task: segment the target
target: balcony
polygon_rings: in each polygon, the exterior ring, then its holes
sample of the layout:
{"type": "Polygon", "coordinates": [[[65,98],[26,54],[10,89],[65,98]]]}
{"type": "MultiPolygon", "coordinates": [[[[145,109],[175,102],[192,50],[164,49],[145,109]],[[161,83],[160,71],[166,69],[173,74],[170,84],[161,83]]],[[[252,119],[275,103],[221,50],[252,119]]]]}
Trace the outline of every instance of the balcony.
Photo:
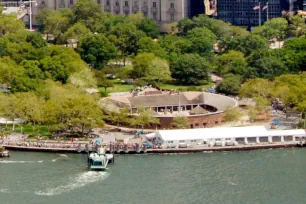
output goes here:
{"type": "Polygon", "coordinates": [[[113,11],[118,14],[119,12],[120,14],[120,6],[116,5],[115,7],[114,5],[113,11]]]}
{"type": "Polygon", "coordinates": [[[158,12],[158,8],[156,7],[151,7],[151,12],[153,13],[157,13],[158,12]]]}
{"type": "Polygon", "coordinates": [[[142,8],[142,12],[145,13],[149,12],[148,11],[148,6],[143,6],[142,8]]]}
{"type": "Polygon", "coordinates": [[[126,14],[127,11],[128,13],[130,9],[129,6],[125,6],[124,5],[123,10],[126,14]]]}
{"type": "Polygon", "coordinates": [[[172,14],[176,13],[175,12],[175,8],[169,8],[168,12],[172,14]]]}

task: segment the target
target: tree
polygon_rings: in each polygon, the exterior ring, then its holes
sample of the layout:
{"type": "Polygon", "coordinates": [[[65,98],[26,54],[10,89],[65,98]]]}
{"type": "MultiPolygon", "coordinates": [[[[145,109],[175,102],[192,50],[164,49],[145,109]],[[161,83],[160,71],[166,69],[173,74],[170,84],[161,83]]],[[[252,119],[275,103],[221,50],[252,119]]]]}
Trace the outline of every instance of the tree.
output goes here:
{"type": "Polygon", "coordinates": [[[67,30],[69,23],[70,20],[67,15],[65,15],[59,10],[43,9],[37,16],[36,18],[38,23],[44,26],[43,27],[44,32],[47,36],[47,41],[49,40],[49,36],[51,33],[54,39],[54,42],[57,42],[60,38],[61,35],[67,30]]]}
{"type": "Polygon", "coordinates": [[[79,72],[76,72],[70,75],[68,79],[68,82],[79,88],[92,88],[97,86],[97,81],[92,71],[88,68],[86,69],[84,69],[79,72]]]}
{"type": "Polygon", "coordinates": [[[4,58],[0,58],[0,84],[5,84],[9,86],[12,86],[13,82],[19,77],[23,76],[24,74],[24,69],[23,67],[18,65],[12,60],[8,57],[2,57],[4,58]]]}
{"type": "Polygon", "coordinates": [[[188,128],[189,126],[189,122],[187,117],[182,115],[180,115],[175,117],[174,116],[172,123],[171,122],[172,126],[173,126],[179,129],[181,129],[188,128]]]}
{"type": "Polygon", "coordinates": [[[131,72],[132,77],[139,78],[148,76],[149,67],[156,58],[156,57],[154,54],[150,53],[140,53],[134,58],[133,63],[133,69],[132,74],[131,72]]]}
{"type": "Polygon", "coordinates": [[[16,33],[21,32],[25,30],[25,27],[23,22],[16,18],[16,16],[12,15],[6,15],[0,14],[0,37],[2,37],[7,34],[10,33],[16,33]]]}
{"type": "Polygon", "coordinates": [[[195,28],[189,31],[188,32],[186,37],[191,43],[191,44],[188,50],[191,53],[197,53],[202,56],[204,56],[208,54],[212,51],[213,47],[213,46],[216,42],[216,35],[206,28],[195,28]]]}
{"type": "Polygon", "coordinates": [[[159,123],[159,119],[154,117],[152,117],[152,111],[149,109],[147,109],[140,107],[138,109],[138,114],[130,120],[130,124],[133,126],[141,126],[143,132],[144,127],[150,125],[156,124],[159,123]]]}
{"type": "Polygon", "coordinates": [[[159,84],[162,80],[163,81],[171,80],[171,74],[168,62],[165,60],[157,58],[157,59],[154,60],[149,64],[147,73],[145,77],[145,79],[149,80],[150,81],[155,81],[159,84]]]}
{"type": "Polygon", "coordinates": [[[93,32],[97,32],[101,25],[103,21],[104,16],[101,12],[101,7],[96,2],[89,0],[80,0],[74,5],[73,10],[73,17],[72,21],[75,23],[79,23],[78,22],[83,24],[93,32]]]}
{"type": "Polygon", "coordinates": [[[144,32],[148,36],[153,38],[157,38],[160,33],[160,28],[158,24],[151,18],[146,17],[141,19],[139,25],[138,24],[138,29],[144,32]]]}
{"type": "Polygon", "coordinates": [[[279,41],[284,40],[284,39],[287,35],[288,25],[288,23],[286,19],[281,17],[282,18],[273,18],[268,21],[266,21],[264,25],[260,28],[256,30],[258,31],[254,33],[259,34],[269,40],[274,38],[279,41]]]}
{"type": "Polygon", "coordinates": [[[230,122],[232,126],[233,126],[235,122],[239,121],[239,119],[240,119],[242,115],[239,110],[239,109],[231,107],[232,108],[228,108],[225,112],[224,121],[229,122],[230,122]]]}
{"type": "Polygon", "coordinates": [[[152,53],[156,56],[166,59],[167,58],[167,54],[165,50],[157,43],[159,42],[154,41],[152,38],[148,37],[142,37],[138,42],[138,44],[139,48],[138,53],[152,53]]]}
{"type": "Polygon", "coordinates": [[[114,86],[114,85],[112,81],[110,80],[108,80],[104,78],[105,79],[100,80],[98,86],[103,87],[104,87],[106,93],[106,91],[108,90],[106,89],[114,86]]]}
{"type": "Polygon", "coordinates": [[[226,51],[233,50],[239,51],[245,54],[245,56],[249,56],[251,53],[257,50],[259,50],[268,49],[269,45],[267,40],[259,36],[255,35],[252,35],[248,36],[239,36],[230,40],[226,42],[225,43],[225,49],[226,51]]]}
{"type": "Polygon", "coordinates": [[[138,49],[137,43],[140,39],[146,35],[143,31],[137,30],[136,26],[134,24],[130,23],[126,24],[127,23],[121,24],[121,23],[112,27],[109,33],[110,34],[109,38],[112,39],[112,40],[120,53],[119,54],[123,59],[125,65],[125,61],[126,57],[130,56],[134,56],[136,55],[139,48],[138,49]]]}
{"type": "Polygon", "coordinates": [[[255,78],[257,79],[250,79],[243,84],[242,85],[240,89],[240,94],[239,94],[241,97],[250,98],[260,97],[267,98],[272,96],[272,84],[269,80],[265,79],[255,78]]]}
{"type": "Polygon", "coordinates": [[[227,95],[238,95],[239,93],[241,80],[241,76],[237,75],[230,74],[225,77],[225,78],[221,83],[217,85],[217,89],[216,87],[217,92],[226,94],[227,95]]]}
{"type": "Polygon", "coordinates": [[[107,119],[108,119],[117,125],[118,129],[120,126],[120,124],[124,123],[128,123],[129,121],[129,116],[130,110],[127,108],[123,108],[125,109],[121,109],[117,112],[110,112],[108,111],[107,119]]]}
{"type": "Polygon", "coordinates": [[[293,16],[289,18],[289,22],[288,29],[289,34],[294,35],[292,36],[300,37],[306,34],[306,28],[305,19],[299,16],[293,16]]]}
{"type": "Polygon", "coordinates": [[[195,85],[204,84],[208,82],[209,80],[209,73],[211,69],[211,66],[207,59],[195,54],[184,54],[179,57],[176,61],[172,63],[171,67],[172,77],[173,77],[180,83],[188,85],[195,85]]]}
{"type": "Polygon", "coordinates": [[[62,63],[54,58],[48,56],[41,60],[40,63],[41,70],[43,71],[46,78],[50,78],[55,81],[60,81],[64,83],[66,82],[68,78],[68,74],[66,70],[62,63]]]}
{"type": "Polygon", "coordinates": [[[223,76],[229,73],[230,73],[243,76],[247,73],[248,69],[248,65],[243,53],[236,51],[232,50],[227,53],[221,55],[217,57],[216,66],[214,71],[219,75],[223,76]]]}
{"type": "Polygon", "coordinates": [[[77,52],[80,54],[82,59],[86,62],[94,67],[94,68],[99,69],[103,68],[106,63],[111,59],[115,57],[115,48],[113,44],[102,34],[98,34],[94,35],[88,35],[81,38],[78,44],[77,52]]]}
{"type": "Polygon", "coordinates": [[[257,60],[252,63],[252,68],[256,74],[257,77],[268,78],[272,78],[279,75],[284,74],[288,72],[288,68],[278,59],[275,57],[271,57],[264,57],[257,60]]]}
{"type": "Polygon", "coordinates": [[[90,30],[83,24],[79,22],[75,24],[71,27],[61,36],[61,40],[67,44],[70,42],[68,41],[75,40],[77,42],[78,42],[80,38],[89,34],[90,32],[90,30]]]}

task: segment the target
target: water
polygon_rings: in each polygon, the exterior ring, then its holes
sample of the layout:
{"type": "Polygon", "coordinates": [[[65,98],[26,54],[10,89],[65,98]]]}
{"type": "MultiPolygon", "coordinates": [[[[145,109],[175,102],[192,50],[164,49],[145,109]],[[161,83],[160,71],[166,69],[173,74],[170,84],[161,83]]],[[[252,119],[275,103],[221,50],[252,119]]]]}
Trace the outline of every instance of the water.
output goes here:
{"type": "Polygon", "coordinates": [[[109,165],[108,172],[88,172],[86,164],[87,160],[86,155],[68,154],[36,153],[12,152],[10,159],[0,159],[0,203],[11,204],[23,204],[27,203],[34,204],[77,204],[81,203],[100,204],[106,203],[111,204],[123,203],[144,204],[159,203],[163,204],[210,203],[305,203],[304,199],[306,191],[306,149],[280,149],[276,150],[264,150],[244,152],[227,152],[183,154],[149,155],[118,155],[114,165],[109,165]]]}

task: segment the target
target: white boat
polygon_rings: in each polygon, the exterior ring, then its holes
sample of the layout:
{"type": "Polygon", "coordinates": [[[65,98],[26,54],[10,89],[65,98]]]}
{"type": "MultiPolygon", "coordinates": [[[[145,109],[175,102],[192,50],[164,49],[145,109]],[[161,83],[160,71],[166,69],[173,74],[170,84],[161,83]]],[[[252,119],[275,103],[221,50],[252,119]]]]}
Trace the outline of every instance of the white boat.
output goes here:
{"type": "Polygon", "coordinates": [[[89,170],[99,170],[103,171],[107,169],[108,162],[109,163],[113,163],[114,161],[114,155],[112,154],[106,154],[104,148],[101,147],[97,152],[93,152],[89,154],[88,161],[88,166],[89,170]]]}
{"type": "Polygon", "coordinates": [[[9,157],[9,151],[7,150],[5,150],[5,148],[1,146],[0,147],[0,157],[9,157]]]}

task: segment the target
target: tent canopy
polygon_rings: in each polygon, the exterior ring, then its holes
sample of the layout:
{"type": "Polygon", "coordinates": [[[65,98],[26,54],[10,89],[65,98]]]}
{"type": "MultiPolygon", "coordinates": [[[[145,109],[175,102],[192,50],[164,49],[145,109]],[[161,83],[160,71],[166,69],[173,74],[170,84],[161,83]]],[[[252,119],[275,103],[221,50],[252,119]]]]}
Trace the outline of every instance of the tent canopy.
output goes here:
{"type": "Polygon", "coordinates": [[[285,130],[273,130],[269,131],[263,126],[251,126],[247,127],[237,127],[215,128],[203,128],[195,129],[173,130],[161,130],[156,132],[156,134],[161,140],[166,141],[183,140],[212,139],[235,138],[256,137],[279,136],[288,136],[305,137],[305,132],[303,129],[285,130]]]}

